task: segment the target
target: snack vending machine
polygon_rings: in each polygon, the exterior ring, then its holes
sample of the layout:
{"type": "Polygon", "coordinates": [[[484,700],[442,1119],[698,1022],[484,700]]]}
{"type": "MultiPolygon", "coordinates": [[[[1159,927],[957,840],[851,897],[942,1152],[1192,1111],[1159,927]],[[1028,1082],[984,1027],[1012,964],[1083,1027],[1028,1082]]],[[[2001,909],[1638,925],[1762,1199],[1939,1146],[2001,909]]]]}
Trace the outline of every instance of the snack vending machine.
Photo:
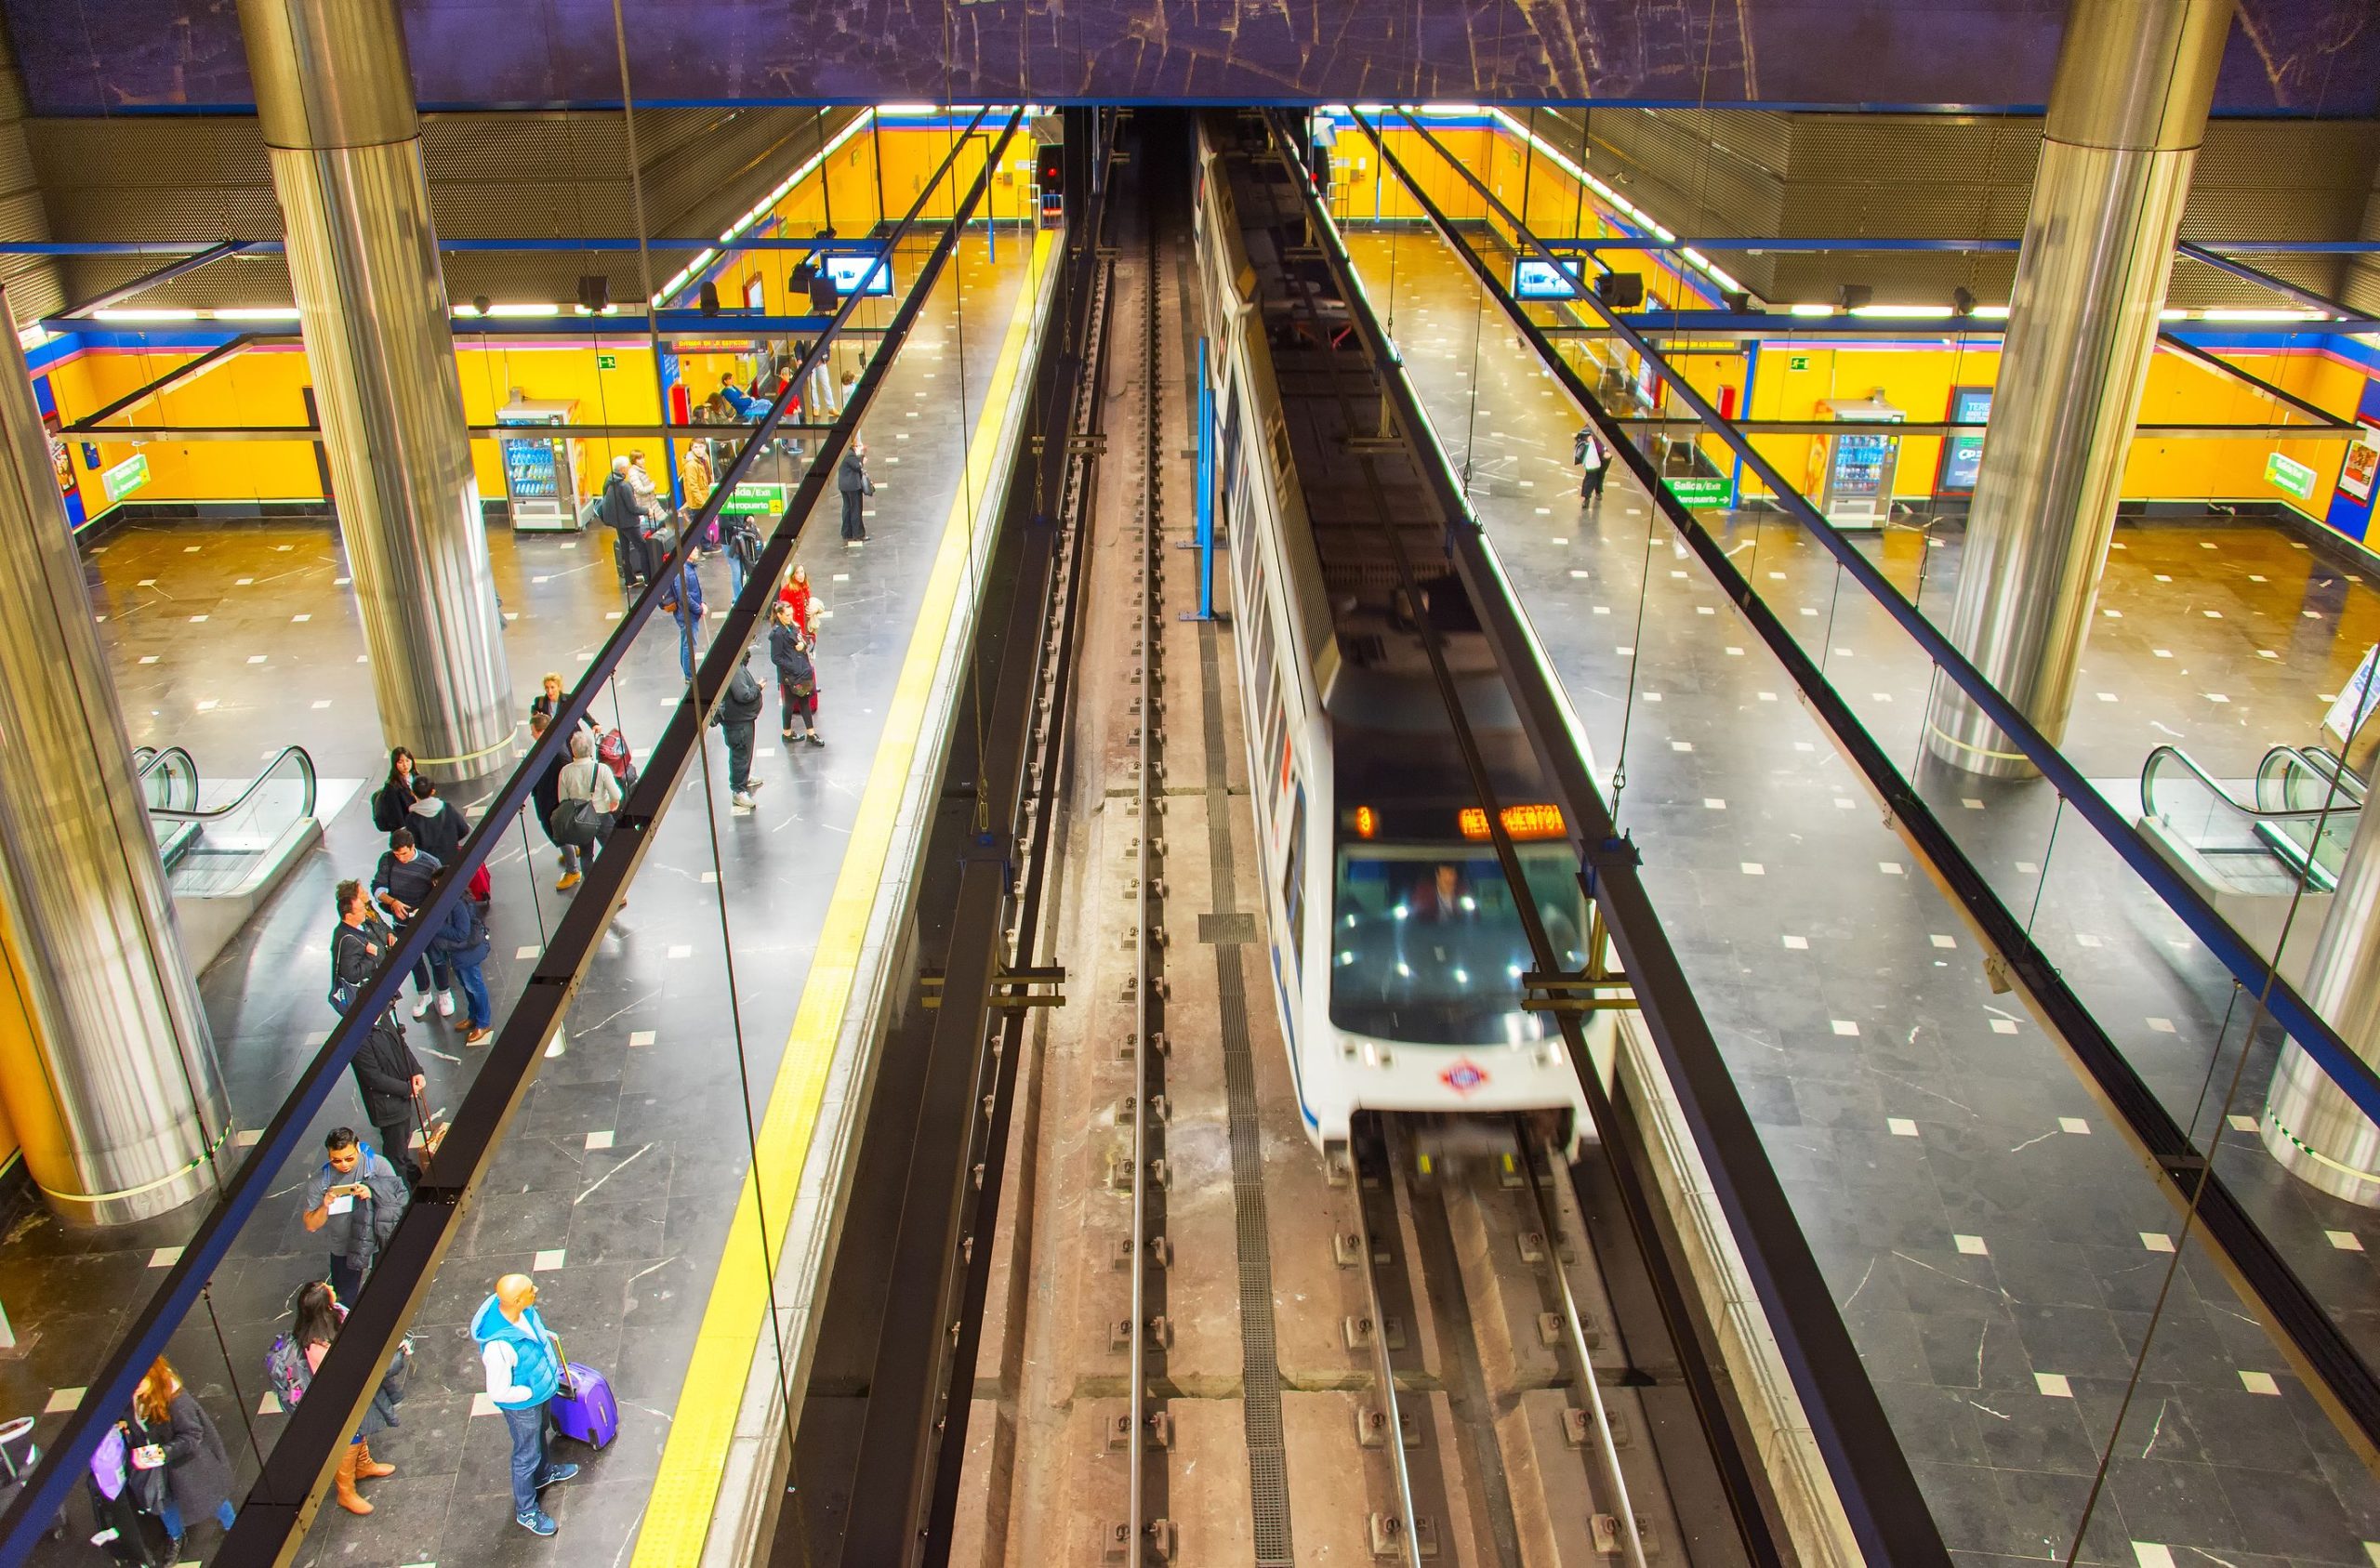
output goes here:
{"type": "Polygon", "coordinates": [[[523,428],[522,433],[498,437],[511,522],[516,531],[576,532],[582,528],[580,481],[581,442],[560,432],[575,411],[575,402],[515,400],[497,411],[497,423],[523,428]],[[540,432],[537,427],[557,428],[540,432]]]}

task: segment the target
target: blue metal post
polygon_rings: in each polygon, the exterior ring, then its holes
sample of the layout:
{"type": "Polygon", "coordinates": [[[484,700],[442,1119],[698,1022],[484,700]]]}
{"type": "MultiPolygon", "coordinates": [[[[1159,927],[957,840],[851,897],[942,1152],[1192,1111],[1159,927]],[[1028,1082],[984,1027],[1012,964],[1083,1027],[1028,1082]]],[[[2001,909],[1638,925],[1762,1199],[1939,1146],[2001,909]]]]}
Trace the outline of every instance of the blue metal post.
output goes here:
{"type": "MultiPolygon", "coordinates": [[[[1739,418],[1751,420],[1756,371],[1760,346],[1758,340],[1747,338],[1744,343],[1745,372],[1739,418]]],[[[1728,507],[1731,511],[1741,508],[1742,454],[1739,451],[1735,454],[1730,481],[1728,507]]]]}
{"type": "Polygon", "coordinates": [[[1197,528],[1199,549],[1199,619],[1211,620],[1213,613],[1214,539],[1213,494],[1214,467],[1213,397],[1209,376],[1207,342],[1202,336],[1198,346],[1197,499],[1197,528]]]}

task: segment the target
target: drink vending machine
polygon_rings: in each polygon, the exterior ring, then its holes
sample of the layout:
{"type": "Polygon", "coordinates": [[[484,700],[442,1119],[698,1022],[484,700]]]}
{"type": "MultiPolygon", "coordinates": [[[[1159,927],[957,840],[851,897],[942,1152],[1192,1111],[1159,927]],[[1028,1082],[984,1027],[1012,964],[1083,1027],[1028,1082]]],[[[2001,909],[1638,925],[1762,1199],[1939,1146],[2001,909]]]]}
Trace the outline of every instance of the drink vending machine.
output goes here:
{"type": "MultiPolygon", "coordinates": [[[[1887,429],[1853,429],[1813,437],[1811,485],[1822,514],[1839,528],[1883,528],[1889,519],[1900,438],[1887,429]]],[[[1888,426],[1905,421],[1905,411],[1884,401],[1880,395],[1858,401],[1820,401],[1817,405],[1817,417],[1853,425],[1888,426]]]]}
{"type": "Polygon", "coordinates": [[[583,528],[580,480],[581,443],[560,430],[570,423],[576,402],[516,399],[496,411],[498,424],[522,428],[520,434],[506,433],[498,438],[511,522],[516,531],[578,532],[583,528]]]}

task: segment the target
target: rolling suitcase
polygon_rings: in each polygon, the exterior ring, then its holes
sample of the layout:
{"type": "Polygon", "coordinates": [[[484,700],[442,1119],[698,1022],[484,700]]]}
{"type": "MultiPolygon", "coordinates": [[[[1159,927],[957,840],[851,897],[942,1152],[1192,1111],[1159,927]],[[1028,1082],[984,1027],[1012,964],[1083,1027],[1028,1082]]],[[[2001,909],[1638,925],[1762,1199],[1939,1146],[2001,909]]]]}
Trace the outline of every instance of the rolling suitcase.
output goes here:
{"type": "Polygon", "coordinates": [[[563,1385],[551,1400],[549,1408],[556,1429],[564,1436],[600,1449],[607,1445],[617,1434],[619,1423],[617,1402],[605,1377],[582,1364],[567,1363],[563,1385]]]}

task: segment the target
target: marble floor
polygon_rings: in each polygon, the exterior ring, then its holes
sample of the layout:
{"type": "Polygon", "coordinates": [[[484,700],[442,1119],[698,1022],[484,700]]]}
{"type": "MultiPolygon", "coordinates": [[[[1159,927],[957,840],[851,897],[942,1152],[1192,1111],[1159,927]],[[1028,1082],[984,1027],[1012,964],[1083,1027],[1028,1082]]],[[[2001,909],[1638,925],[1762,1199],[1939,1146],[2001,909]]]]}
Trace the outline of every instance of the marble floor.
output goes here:
{"type": "MultiPolygon", "coordinates": [[[[398,1430],[374,1444],[399,1474],[365,1486],[377,1510],[365,1519],[325,1506],[296,1561],[354,1568],[403,1564],[624,1561],[680,1399],[738,1399],[741,1389],[683,1390],[684,1367],[747,1166],[747,1103],[767,1098],[930,567],[959,481],[964,447],[1025,275],[1024,248],[969,242],[892,369],[864,430],[878,487],[865,547],[840,544],[831,493],[799,549],[821,607],[821,749],[779,742],[771,696],[753,771],[766,785],[749,815],[728,810],[723,749],[715,732],[609,931],[565,1026],[509,1129],[474,1211],[413,1326],[419,1367],[398,1430]],[[575,1359],[607,1370],[622,1405],[622,1435],[601,1455],[567,1448],[585,1472],[545,1499],[562,1533],[541,1541],[512,1524],[504,1424],[488,1412],[467,1322],[499,1273],[535,1272],[547,1314],[575,1359]]],[[[186,745],[210,778],[254,771],[266,751],[302,742],[327,774],[379,778],[386,758],[341,548],[328,525],[128,525],[87,545],[91,593],[134,744],[186,745]]],[[[0,1237],[0,1290],[21,1346],[0,1358],[0,1415],[46,1412],[40,1435],[52,1433],[196,1221],[192,1210],[105,1235],[67,1231],[20,1195],[0,1237]]],[[[368,875],[382,845],[361,801],[326,824],[324,842],[201,980],[241,1127],[261,1127],[327,1029],[326,946],[337,879],[368,875]]],[[[282,1424],[267,1406],[262,1361],[296,1285],[322,1274],[322,1250],[301,1228],[296,1192],[317,1155],[286,1171],[169,1352],[226,1435],[245,1486],[282,1424]]],[[[607,539],[490,532],[514,690],[523,712],[542,672],[580,670],[621,613],[607,539]]],[[[553,850],[525,819],[493,857],[495,950],[486,973],[499,1021],[563,903],[553,850]]],[[[600,706],[641,752],[681,691],[674,627],[662,616],[639,639],[600,706]]],[[[436,1015],[408,1029],[439,1108],[456,1104],[480,1056],[436,1015]]],[[[67,1542],[40,1561],[91,1561],[82,1500],[69,1505],[67,1542]]],[[[714,613],[728,602],[724,562],[701,568],[714,613]]],[[[316,1128],[361,1120],[344,1087],[316,1128]]],[[[185,1555],[204,1559],[218,1535],[195,1524],[185,1555]]]]}
{"type": "MultiPolygon", "coordinates": [[[[1623,475],[1585,508],[1568,455],[1578,414],[1435,238],[1353,240],[1376,305],[1395,297],[1397,336],[1426,407],[1558,670],[1643,860],[1646,881],[1950,1545],[1964,1560],[2064,1558],[2078,1538],[2081,1561],[2364,1562],[2380,1535],[2380,1491],[2062,1051],[2016,997],[1990,991],[1975,941],[1748,626],[1623,475]],[[2085,1499],[2104,1458],[2107,1484],[2084,1525],[2085,1499]]],[[[1989,784],[1918,768],[1926,798],[2183,1126],[2219,1138],[2218,1170],[2368,1356],[2380,1356],[2380,1289],[2366,1251],[2380,1224],[2282,1176],[2252,1132],[2279,1039],[2168,911],[2042,785],[1989,784]]],[[[2273,524],[2214,517],[2119,526],[2082,676],[2068,755],[2119,799],[2157,744],[2183,746],[2219,777],[2246,776],[2269,744],[2312,742],[2320,713],[2380,630],[2380,598],[2357,559],[2273,524]]],[[[1724,545],[1890,753],[1915,767],[1931,666],[1818,545],[1770,512],[1720,520],[1724,545]]],[[[1937,616],[1956,586],[1960,529],[1922,520],[1862,542],[1937,616]]]]}

